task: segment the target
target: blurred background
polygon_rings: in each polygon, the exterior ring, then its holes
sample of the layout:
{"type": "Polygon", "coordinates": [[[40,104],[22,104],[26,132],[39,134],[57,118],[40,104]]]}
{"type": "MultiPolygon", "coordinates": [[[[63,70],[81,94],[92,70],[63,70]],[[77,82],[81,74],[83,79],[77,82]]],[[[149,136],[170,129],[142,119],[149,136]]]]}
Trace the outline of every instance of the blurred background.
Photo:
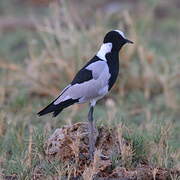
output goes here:
{"type": "Polygon", "coordinates": [[[108,96],[99,102],[95,110],[95,118],[98,126],[107,124],[110,128],[123,123],[133,141],[141,139],[140,155],[136,160],[142,156],[147,156],[150,163],[164,167],[179,167],[178,161],[180,156],[180,80],[180,10],[180,0],[174,0],[115,0],[111,1],[103,0],[96,1],[84,0],[58,0],[5,0],[0,2],[0,167],[1,174],[17,174],[22,177],[26,176],[31,168],[27,162],[28,146],[30,139],[34,142],[35,147],[42,147],[43,137],[56,128],[82,121],[87,120],[88,105],[76,105],[65,110],[56,118],[52,119],[50,115],[40,118],[36,117],[36,113],[48,104],[72,79],[75,74],[99,49],[105,34],[112,29],[121,29],[134,44],[125,46],[120,55],[120,63],[121,67],[118,81],[108,96]]]}

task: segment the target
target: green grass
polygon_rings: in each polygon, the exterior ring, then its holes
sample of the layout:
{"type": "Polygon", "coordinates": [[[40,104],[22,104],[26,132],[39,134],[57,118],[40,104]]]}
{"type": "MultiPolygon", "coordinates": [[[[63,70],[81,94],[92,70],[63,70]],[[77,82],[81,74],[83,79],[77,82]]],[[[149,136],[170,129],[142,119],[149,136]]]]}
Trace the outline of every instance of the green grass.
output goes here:
{"type": "MultiPolygon", "coordinates": [[[[0,68],[0,72],[2,83],[0,87],[5,89],[5,99],[0,110],[0,173],[6,176],[10,176],[14,174],[20,179],[31,179],[37,166],[41,166],[43,174],[46,178],[61,174],[65,177],[65,170],[68,165],[55,160],[51,162],[46,160],[43,146],[46,139],[55,129],[67,124],[83,121],[87,121],[87,116],[88,110],[87,106],[77,105],[80,109],[69,108],[61,113],[57,118],[52,119],[50,115],[40,118],[35,115],[38,111],[52,100],[52,96],[39,93],[40,90],[34,91],[38,83],[44,85],[44,89],[53,87],[51,83],[56,87],[62,89],[72,77],[70,73],[74,72],[81,67],[84,62],[88,60],[97,49],[102,41],[103,33],[113,28],[127,28],[125,20],[123,19],[123,15],[113,14],[113,16],[104,17],[102,22],[98,24],[102,11],[99,16],[95,14],[93,17],[97,22],[92,23],[89,27],[81,27],[73,22],[69,22],[56,31],[53,29],[54,35],[40,32],[31,32],[24,30],[18,30],[14,32],[2,32],[3,36],[0,37],[0,59],[13,63],[27,71],[28,67],[32,67],[30,74],[35,75],[40,72],[40,75],[46,80],[38,79],[40,76],[34,81],[23,73],[0,68]],[[46,60],[53,63],[57,60],[61,60],[71,66],[72,72],[67,72],[67,68],[60,63],[59,65],[44,64],[46,60]],[[65,34],[71,38],[65,40],[61,35],[65,30],[65,34]],[[32,62],[41,62],[36,67],[32,62]],[[30,143],[33,147],[29,153],[30,143]],[[47,39],[48,47],[43,38],[47,39]],[[48,77],[52,77],[53,81],[49,80],[48,77]],[[34,45],[32,40],[37,40],[34,45]],[[23,81],[20,77],[26,77],[23,81]]],[[[152,64],[147,66],[159,77],[163,75],[172,92],[170,95],[171,98],[167,100],[167,95],[162,84],[158,82],[147,81],[150,87],[150,98],[145,96],[143,76],[143,67],[140,60],[140,56],[136,49],[130,60],[129,65],[125,66],[126,61],[122,58],[122,74],[118,84],[107,97],[114,103],[108,106],[108,99],[104,99],[98,103],[95,109],[95,117],[97,126],[103,125],[112,128],[116,127],[121,124],[127,127],[123,129],[123,137],[130,142],[133,148],[133,153],[132,158],[126,166],[132,168],[137,166],[142,162],[150,162],[153,166],[169,168],[178,168],[180,144],[179,140],[180,136],[179,108],[180,100],[178,80],[171,80],[174,75],[178,75],[177,70],[179,66],[179,25],[176,20],[177,17],[171,16],[164,20],[151,18],[147,23],[147,17],[135,18],[132,14],[133,27],[137,34],[140,43],[133,45],[139,48],[139,44],[145,48],[144,53],[145,57],[153,56],[152,64]],[[138,81],[141,82],[140,87],[135,87],[131,81],[131,77],[137,77],[138,81]],[[177,108],[169,104],[171,100],[177,104],[177,108]],[[124,93],[120,92],[124,87],[124,93]],[[129,81],[131,86],[128,86],[129,81]]],[[[112,154],[113,168],[122,164],[122,157],[112,154]]],[[[155,1],[150,0],[151,8],[157,7],[155,1]]],[[[54,18],[52,9],[50,9],[46,15],[50,12],[50,16],[54,18]]],[[[128,52],[125,52],[127,57],[129,56],[128,52]]],[[[1,4],[0,8],[6,6],[1,4]]],[[[69,164],[71,169],[74,166],[69,164]]],[[[57,18],[53,20],[57,23],[57,18]]],[[[69,16],[65,13],[64,17],[69,16]]]]}

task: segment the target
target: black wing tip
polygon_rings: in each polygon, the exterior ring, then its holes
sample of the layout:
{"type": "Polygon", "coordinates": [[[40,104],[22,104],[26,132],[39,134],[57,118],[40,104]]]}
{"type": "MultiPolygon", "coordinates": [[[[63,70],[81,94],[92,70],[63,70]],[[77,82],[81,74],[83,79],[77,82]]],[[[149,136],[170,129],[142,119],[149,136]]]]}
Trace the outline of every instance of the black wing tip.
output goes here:
{"type": "MultiPolygon", "coordinates": [[[[52,112],[51,111],[53,119],[54,117],[58,117],[57,116],[60,112],[57,113],[56,111],[52,112]]],[[[46,114],[47,113],[43,113],[39,112],[38,111],[37,116],[40,117],[46,114]]]]}
{"type": "MultiPolygon", "coordinates": [[[[46,113],[39,112],[38,111],[37,116],[40,117],[46,114],[46,113]]],[[[55,117],[58,116],[53,113],[52,117],[55,117]]]]}
{"type": "Polygon", "coordinates": [[[52,113],[52,117],[56,117],[63,109],[64,108],[61,108],[57,110],[53,110],[49,112],[47,110],[46,112],[44,108],[42,111],[41,111],[37,113],[38,117],[40,117],[49,113],[52,113]]]}
{"type": "Polygon", "coordinates": [[[55,118],[57,116],[54,112],[52,115],[52,118],[55,118]]]}
{"type": "Polygon", "coordinates": [[[51,108],[47,107],[43,109],[36,114],[39,116],[39,117],[47,114],[53,112],[53,110],[51,108]]]}
{"type": "Polygon", "coordinates": [[[79,99],[69,99],[65,101],[60,103],[61,104],[55,105],[51,104],[49,105],[45,108],[36,114],[39,116],[39,117],[49,113],[53,113],[53,115],[51,116],[56,117],[60,112],[61,114],[61,111],[65,108],[66,108],[71,105],[73,105],[73,104],[78,102],[79,99]]]}
{"type": "Polygon", "coordinates": [[[51,104],[49,105],[37,113],[37,114],[39,117],[45,115],[54,111],[55,111],[56,107],[57,106],[55,106],[51,104]]]}
{"type": "Polygon", "coordinates": [[[42,116],[43,114],[41,111],[37,113],[38,117],[42,116]]]}

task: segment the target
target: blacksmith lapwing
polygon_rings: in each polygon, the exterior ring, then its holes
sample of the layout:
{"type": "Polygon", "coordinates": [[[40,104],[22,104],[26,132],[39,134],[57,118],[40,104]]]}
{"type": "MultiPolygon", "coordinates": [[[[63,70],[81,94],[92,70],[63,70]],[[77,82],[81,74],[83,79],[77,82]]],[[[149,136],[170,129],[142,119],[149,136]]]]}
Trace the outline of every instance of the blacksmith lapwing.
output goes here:
{"type": "Polygon", "coordinates": [[[119,72],[119,52],[123,45],[127,43],[134,43],[127,39],[122,31],[114,30],[109,32],[105,35],[103,43],[100,48],[100,49],[97,53],[75,76],[71,83],[66,87],[64,89],[56,99],[50,104],[45,108],[38,113],[39,116],[41,116],[52,112],[54,118],[56,116],[65,108],[76,103],[83,103],[90,102],[90,109],[88,114],[89,130],[90,130],[89,135],[89,149],[90,157],[92,160],[95,147],[95,142],[93,133],[95,129],[93,121],[93,113],[94,107],[97,101],[105,96],[109,92],[116,80],[119,72]]]}

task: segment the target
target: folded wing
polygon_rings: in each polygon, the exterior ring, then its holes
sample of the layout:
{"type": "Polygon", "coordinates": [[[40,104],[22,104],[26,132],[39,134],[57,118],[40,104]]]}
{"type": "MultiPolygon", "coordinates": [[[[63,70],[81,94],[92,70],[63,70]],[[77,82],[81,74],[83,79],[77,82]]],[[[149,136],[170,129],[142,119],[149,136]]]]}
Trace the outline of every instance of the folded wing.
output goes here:
{"type": "Polygon", "coordinates": [[[40,116],[53,112],[54,117],[58,115],[63,109],[75,103],[84,103],[98,96],[101,96],[102,92],[104,95],[104,89],[107,89],[108,83],[110,76],[108,67],[106,62],[101,60],[94,61],[96,60],[93,59],[89,62],[92,62],[86,65],[78,72],[73,80],[70,85],[68,85],[54,101],[41,111],[37,114],[40,116]]]}

